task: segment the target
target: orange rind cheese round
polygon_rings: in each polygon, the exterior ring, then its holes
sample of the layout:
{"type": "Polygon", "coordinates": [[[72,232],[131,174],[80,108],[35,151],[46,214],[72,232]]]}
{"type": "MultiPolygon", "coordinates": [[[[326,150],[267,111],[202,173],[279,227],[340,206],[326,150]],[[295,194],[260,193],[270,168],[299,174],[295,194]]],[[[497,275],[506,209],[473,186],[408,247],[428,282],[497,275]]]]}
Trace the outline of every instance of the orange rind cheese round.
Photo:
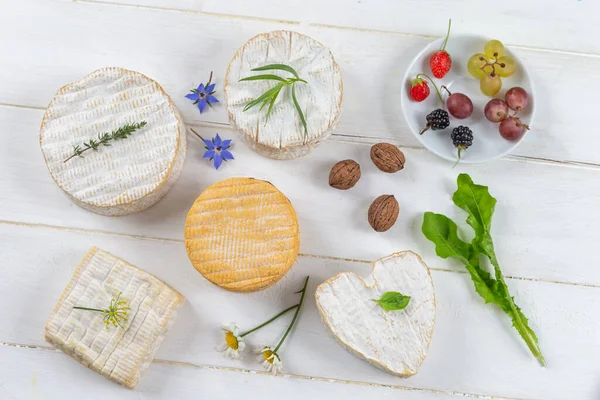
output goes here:
{"type": "Polygon", "coordinates": [[[251,292],[267,288],[283,277],[292,266],[297,258],[299,250],[299,228],[296,214],[290,201],[274,186],[268,182],[249,178],[231,178],[210,186],[197,198],[187,216],[185,226],[185,244],[188,255],[193,265],[206,279],[225,289],[238,292],[251,292]]]}

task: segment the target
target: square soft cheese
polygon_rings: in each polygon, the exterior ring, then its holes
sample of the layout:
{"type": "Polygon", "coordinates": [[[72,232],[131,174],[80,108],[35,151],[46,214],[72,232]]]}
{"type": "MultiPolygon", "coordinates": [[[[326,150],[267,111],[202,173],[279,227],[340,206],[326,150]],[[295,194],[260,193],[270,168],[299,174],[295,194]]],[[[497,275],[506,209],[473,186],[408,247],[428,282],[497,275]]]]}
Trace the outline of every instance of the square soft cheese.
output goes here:
{"type": "Polygon", "coordinates": [[[96,247],[90,249],[74,273],[70,282],[62,294],[45,328],[45,339],[51,344],[87,367],[113,381],[129,388],[135,388],[143,371],[147,369],[160,345],[176,318],[176,311],[184,303],[184,297],[178,292],[155,277],[96,247]],[[130,309],[127,316],[128,321],[121,321],[122,327],[104,324],[104,313],[84,310],[73,309],[74,306],[102,309],[108,308],[112,299],[116,298],[122,291],[121,300],[126,300],[130,309]]]}

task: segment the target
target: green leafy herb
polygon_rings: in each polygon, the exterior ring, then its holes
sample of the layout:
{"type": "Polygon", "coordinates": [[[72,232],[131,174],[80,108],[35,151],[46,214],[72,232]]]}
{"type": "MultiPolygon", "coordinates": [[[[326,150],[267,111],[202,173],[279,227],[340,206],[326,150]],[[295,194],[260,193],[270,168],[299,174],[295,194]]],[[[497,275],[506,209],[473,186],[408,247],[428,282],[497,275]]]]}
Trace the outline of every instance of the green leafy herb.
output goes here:
{"type": "Polygon", "coordinates": [[[450,219],[443,215],[429,212],[425,213],[422,228],[424,235],[435,244],[437,255],[443,258],[455,258],[464,264],[471,277],[477,292],[486,302],[495,304],[511,317],[513,325],[524,340],[530,350],[540,363],[545,367],[545,362],[538,343],[538,339],[521,310],[514,302],[514,298],[510,294],[496,256],[490,231],[496,200],[490,195],[487,186],[475,185],[468,174],[459,174],[457,181],[458,187],[452,198],[455,204],[468,213],[467,222],[475,232],[475,236],[471,243],[467,243],[459,238],[457,225],[450,219]],[[487,257],[493,267],[493,276],[480,265],[480,255],[487,257]]]}
{"type": "Polygon", "coordinates": [[[111,133],[107,133],[107,132],[99,134],[97,140],[91,139],[82,145],[73,146],[73,154],[63,161],[65,163],[77,156],[82,157],[82,153],[90,149],[97,151],[100,146],[111,146],[110,142],[114,140],[125,139],[127,138],[137,130],[147,125],[146,120],[138,123],[124,125],[111,133]]]}
{"type": "Polygon", "coordinates": [[[260,111],[268,105],[266,117],[267,122],[276,100],[283,88],[287,86],[291,86],[291,95],[293,103],[298,113],[305,132],[307,132],[307,124],[302,110],[296,97],[295,86],[297,82],[307,83],[305,80],[301,79],[296,71],[291,67],[284,64],[272,64],[252,69],[252,71],[262,71],[279,70],[291,73],[293,77],[286,79],[273,74],[265,74],[252,76],[240,79],[240,82],[247,81],[269,80],[278,81],[276,85],[257,98],[247,103],[243,110],[244,112],[260,104],[260,111]]]}
{"type": "Polygon", "coordinates": [[[379,300],[372,300],[379,304],[383,309],[388,311],[395,310],[401,310],[405,308],[409,303],[411,298],[410,296],[406,296],[398,292],[385,292],[379,300]]]}
{"type": "Polygon", "coordinates": [[[105,309],[100,309],[77,306],[74,306],[73,309],[77,309],[82,310],[98,312],[104,313],[104,322],[107,330],[111,324],[116,327],[117,326],[123,328],[122,321],[128,321],[127,317],[128,311],[130,311],[127,301],[121,300],[121,296],[122,292],[120,292],[117,297],[112,299],[110,305],[105,309]]]}

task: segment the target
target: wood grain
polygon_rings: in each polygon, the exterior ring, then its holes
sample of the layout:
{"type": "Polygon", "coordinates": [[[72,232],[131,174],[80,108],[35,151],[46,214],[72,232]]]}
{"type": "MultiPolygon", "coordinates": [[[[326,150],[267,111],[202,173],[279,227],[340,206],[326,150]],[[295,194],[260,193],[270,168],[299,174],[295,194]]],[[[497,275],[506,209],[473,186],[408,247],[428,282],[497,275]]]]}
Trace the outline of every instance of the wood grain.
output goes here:
{"type": "MultiPolygon", "coordinates": [[[[600,356],[600,342],[595,334],[600,328],[600,289],[529,281],[509,280],[508,284],[539,338],[549,367],[543,369],[530,354],[504,314],[483,302],[474,291],[468,275],[432,270],[437,306],[435,326],[427,357],[418,374],[409,379],[400,379],[375,368],[350,354],[332,338],[320,320],[314,298],[315,286],[340,272],[350,271],[365,277],[372,272],[369,264],[301,257],[289,273],[271,289],[251,294],[233,294],[217,287],[202,278],[190,264],[183,244],[5,225],[0,227],[0,237],[9,237],[11,241],[0,241],[0,250],[3,275],[0,285],[4,300],[3,322],[0,326],[0,342],[43,345],[43,326],[54,304],[83,254],[94,244],[153,274],[181,292],[187,300],[157,355],[159,359],[197,364],[257,370],[261,369],[250,353],[241,361],[228,360],[213,349],[224,339],[219,326],[224,322],[236,321],[242,328],[249,329],[298,300],[296,292],[306,275],[310,275],[307,298],[297,326],[281,351],[286,373],[297,375],[455,392],[535,399],[596,399],[598,394],[593,364],[600,356]]],[[[289,316],[248,337],[249,347],[276,343],[286,326],[289,316]]]]}
{"type": "Polygon", "coordinates": [[[339,0],[329,0],[325,2],[317,0],[295,0],[283,2],[231,0],[227,1],[211,0],[91,0],[90,2],[145,6],[176,10],[187,10],[201,13],[267,19],[291,23],[328,25],[344,29],[373,30],[394,34],[433,36],[445,36],[448,18],[453,18],[453,33],[479,33],[503,40],[506,44],[600,54],[600,46],[594,38],[597,29],[591,24],[580,24],[581,16],[600,13],[600,5],[593,1],[573,1],[551,0],[543,2],[535,1],[506,0],[485,7],[477,0],[458,1],[424,0],[407,0],[400,2],[392,2],[384,0],[361,0],[354,2],[339,0]]]}
{"type": "MultiPolygon", "coordinates": [[[[216,72],[217,95],[223,100],[222,91],[224,72],[236,50],[255,34],[278,29],[290,29],[290,25],[276,22],[192,13],[84,2],[29,0],[15,3],[0,16],[0,37],[12,37],[0,42],[0,52],[4,54],[0,87],[0,103],[45,107],[60,86],[80,78],[94,69],[107,66],[123,66],[146,74],[159,82],[172,97],[187,123],[208,122],[227,124],[228,118],[224,105],[200,115],[197,108],[183,96],[207,78],[211,70],[216,72]],[[14,36],[12,30],[13,24],[29,26],[23,34],[14,36]]],[[[400,88],[404,71],[415,54],[435,38],[336,29],[312,25],[299,25],[296,30],[312,37],[330,47],[341,69],[345,87],[343,111],[336,133],[350,136],[393,139],[406,146],[418,146],[418,142],[409,131],[400,111],[400,88]]],[[[598,138],[595,132],[595,96],[600,90],[600,57],[542,51],[519,47],[515,51],[531,69],[537,87],[536,100],[538,112],[531,134],[512,154],[549,159],[600,164],[600,155],[595,149],[598,138]]]]}
{"type": "Polygon", "coordinates": [[[163,399],[194,400],[201,398],[216,400],[229,400],[233,399],[260,400],[265,399],[265,389],[281,398],[320,398],[325,392],[329,400],[346,400],[355,396],[359,398],[396,399],[400,396],[404,400],[461,400],[463,396],[423,391],[415,391],[356,384],[343,384],[311,379],[299,379],[229,370],[173,364],[157,360],[153,363],[136,391],[131,391],[109,382],[57,352],[0,346],[0,369],[4,372],[0,378],[0,396],[4,399],[64,399],[67,392],[68,398],[92,400],[119,399],[130,400],[156,400],[163,399]]]}
{"type": "MultiPolygon", "coordinates": [[[[448,214],[465,227],[466,215],[451,203],[451,195],[456,188],[455,180],[459,172],[469,172],[476,183],[488,185],[492,194],[499,200],[492,230],[501,264],[507,275],[536,279],[600,285],[600,268],[589,268],[600,233],[594,226],[600,225],[600,215],[593,211],[600,200],[600,170],[504,160],[481,165],[462,166],[452,169],[452,164],[421,150],[403,149],[407,160],[404,170],[396,174],[386,174],[378,170],[370,159],[370,147],[364,144],[346,143],[329,140],[313,153],[301,159],[275,163],[251,151],[239,141],[235,141],[232,150],[236,159],[216,171],[202,156],[205,148],[195,136],[189,135],[188,156],[181,177],[164,199],[146,212],[118,218],[106,218],[82,210],[69,201],[51,179],[46,169],[37,144],[37,133],[42,111],[0,107],[0,132],[20,132],[16,135],[0,135],[0,159],[4,160],[0,174],[0,220],[44,224],[162,238],[182,241],[186,214],[198,195],[210,185],[228,177],[241,176],[253,177],[271,182],[290,199],[299,217],[301,253],[371,261],[399,250],[408,249],[418,250],[432,267],[452,270],[461,266],[435,257],[433,245],[420,234],[423,212],[432,211],[448,214]],[[394,227],[384,233],[374,232],[368,223],[367,211],[373,200],[382,194],[393,194],[400,205],[400,215],[394,227]],[[362,178],[350,191],[339,191],[328,186],[328,174],[333,164],[342,159],[355,159],[361,166],[362,178]]],[[[225,138],[237,138],[231,130],[198,127],[202,137],[212,137],[217,131],[225,138]]]]}

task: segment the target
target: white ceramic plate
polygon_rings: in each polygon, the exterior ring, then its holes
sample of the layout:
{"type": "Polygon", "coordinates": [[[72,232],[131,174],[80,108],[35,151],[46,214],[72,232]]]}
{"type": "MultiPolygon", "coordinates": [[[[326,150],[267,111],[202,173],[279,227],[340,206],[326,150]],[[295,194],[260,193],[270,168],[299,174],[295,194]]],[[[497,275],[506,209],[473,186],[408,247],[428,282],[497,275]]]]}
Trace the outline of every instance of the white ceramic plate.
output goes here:
{"type": "MultiPolygon", "coordinates": [[[[468,126],[474,133],[473,145],[461,154],[461,163],[482,163],[505,155],[510,152],[530,133],[526,133],[519,141],[508,141],[501,137],[498,129],[500,124],[489,122],[484,115],[484,107],[491,98],[482,94],[479,87],[479,81],[468,74],[467,61],[474,53],[483,53],[484,46],[491,38],[475,35],[451,35],[446,48],[452,58],[452,69],[442,80],[433,78],[429,64],[429,58],[433,53],[441,48],[444,39],[437,40],[426,47],[416,56],[407,69],[403,79],[401,104],[404,116],[412,132],[426,148],[442,158],[452,161],[457,161],[457,150],[453,145],[450,136],[453,128],[461,125],[468,126]],[[438,86],[445,85],[453,93],[458,92],[467,95],[473,103],[474,111],[470,117],[462,120],[450,116],[450,126],[442,131],[427,130],[422,136],[419,132],[426,124],[426,115],[438,108],[447,109],[439,100],[432,85],[430,84],[431,93],[427,99],[420,103],[413,100],[408,96],[412,80],[420,72],[432,77],[438,86]]],[[[506,47],[504,52],[517,60],[517,70],[510,78],[502,78],[503,83],[501,91],[493,97],[503,99],[507,90],[516,86],[524,88],[529,95],[529,106],[518,115],[522,122],[532,127],[535,110],[535,92],[532,79],[523,61],[506,47]]],[[[442,90],[444,101],[449,95],[442,90]]]]}

